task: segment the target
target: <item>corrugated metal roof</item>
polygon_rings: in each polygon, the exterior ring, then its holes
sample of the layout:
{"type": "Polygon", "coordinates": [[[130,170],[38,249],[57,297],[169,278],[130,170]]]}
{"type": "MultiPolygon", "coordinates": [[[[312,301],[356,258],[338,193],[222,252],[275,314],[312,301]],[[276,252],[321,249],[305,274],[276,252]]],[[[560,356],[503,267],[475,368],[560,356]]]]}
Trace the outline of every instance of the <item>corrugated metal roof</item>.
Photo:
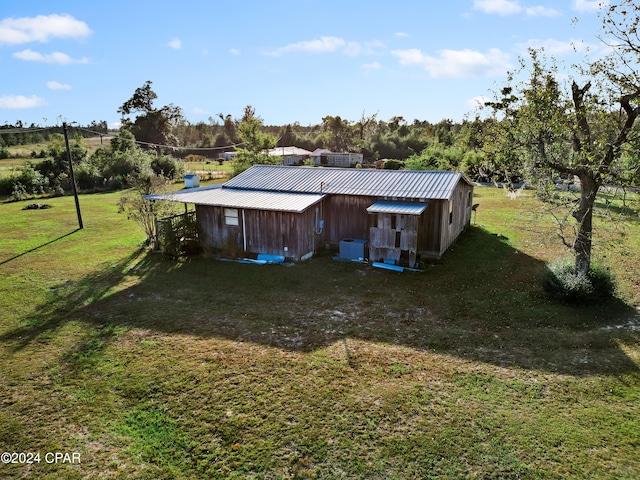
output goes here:
{"type": "Polygon", "coordinates": [[[231,189],[227,188],[220,188],[219,186],[188,189],[166,194],[144,196],[151,200],[161,200],[234,208],[293,212],[300,213],[321,200],[325,196],[321,194],[314,194],[231,189]]]}
{"type": "Polygon", "coordinates": [[[378,201],[366,209],[368,213],[383,213],[394,214],[417,215],[421,215],[427,207],[429,203],[414,203],[402,202],[378,201]]]}
{"type": "Polygon", "coordinates": [[[261,165],[256,165],[225,183],[224,188],[233,188],[285,192],[359,195],[419,199],[449,199],[459,180],[468,181],[461,173],[443,171],[433,172],[429,171],[349,169],[339,168],[289,167],[261,165]]]}

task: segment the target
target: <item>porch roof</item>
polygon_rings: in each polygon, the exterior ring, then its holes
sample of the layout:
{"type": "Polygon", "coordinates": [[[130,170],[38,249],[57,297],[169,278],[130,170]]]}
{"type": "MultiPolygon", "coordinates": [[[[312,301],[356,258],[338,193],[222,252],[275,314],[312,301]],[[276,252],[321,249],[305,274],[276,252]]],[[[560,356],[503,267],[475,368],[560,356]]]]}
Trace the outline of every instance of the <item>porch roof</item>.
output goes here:
{"type": "Polygon", "coordinates": [[[420,215],[424,212],[428,205],[428,202],[418,203],[386,201],[378,201],[367,208],[367,213],[380,213],[395,214],[416,215],[420,215]]]}
{"type": "Polygon", "coordinates": [[[232,208],[280,211],[300,213],[324,198],[325,194],[315,194],[261,191],[257,190],[241,190],[216,187],[206,187],[183,190],[166,194],[144,196],[150,200],[160,200],[232,208]]]}

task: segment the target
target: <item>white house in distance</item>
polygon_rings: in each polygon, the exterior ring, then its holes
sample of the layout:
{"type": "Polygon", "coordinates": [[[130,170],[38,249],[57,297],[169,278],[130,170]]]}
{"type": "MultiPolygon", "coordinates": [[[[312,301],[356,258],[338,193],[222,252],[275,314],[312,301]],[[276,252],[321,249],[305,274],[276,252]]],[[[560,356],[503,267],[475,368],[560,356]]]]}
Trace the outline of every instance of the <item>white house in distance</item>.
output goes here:
{"type": "Polygon", "coordinates": [[[268,155],[274,157],[281,157],[282,165],[302,165],[306,159],[308,159],[312,152],[305,149],[293,146],[281,147],[276,147],[268,151],[268,155]]]}
{"type": "Polygon", "coordinates": [[[274,147],[268,151],[268,155],[274,157],[281,157],[281,165],[292,166],[290,165],[298,166],[303,165],[307,159],[313,160],[314,164],[318,166],[339,167],[354,167],[358,164],[363,164],[363,153],[333,152],[327,149],[323,149],[319,148],[311,152],[305,149],[293,146],[274,147]]]}
{"type": "Polygon", "coordinates": [[[315,165],[338,167],[354,167],[358,164],[363,164],[363,153],[333,152],[327,149],[321,149],[319,148],[310,153],[310,158],[314,161],[315,165]]]}

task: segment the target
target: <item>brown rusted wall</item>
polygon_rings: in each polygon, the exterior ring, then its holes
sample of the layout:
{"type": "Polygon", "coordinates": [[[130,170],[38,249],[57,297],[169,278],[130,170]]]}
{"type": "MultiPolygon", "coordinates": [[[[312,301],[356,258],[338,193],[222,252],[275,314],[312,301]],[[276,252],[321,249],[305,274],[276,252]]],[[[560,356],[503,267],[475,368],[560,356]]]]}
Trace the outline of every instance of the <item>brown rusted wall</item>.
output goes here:
{"type": "Polygon", "coordinates": [[[471,216],[473,186],[461,180],[456,187],[450,201],[444,200],[429,200],[429,205],[422,217],[418,230],[418,248],[420,253],[427,257],[439,258],[455,240],[469,223],[471,216]]]}
{"type": "Polygon", "coordinates": [[[341,240],[345,238],[351,238],[366,239],[369,237],[368,224],[368,215],[366,208],[372,205],[378,199],[375,197],[371,197],[343,195],[330,195],[323,200],[323,204],[324,230],[322,236],[323,243],[338,245],[341,240]]]}
{"type": "Polygon", "coordinates": [[[239,226],[233,226],[225,225],[224,208],[214,206],[196,205],[196,211],[197,221],[206,237],[207,244],[213,248],[222,250],[225,254],[233,258],[240,255],[243,250],[243,242],[242,221],[239,215],[239,226]]]}
{"type": "Polygon", "coordinates": [[[239,226],[225,225],[224,208],[212,206],[196,205],[196,213],[198,221],[206,237],[209,246],[222,250],[224,254],[233,258],[244,255],[245,241],[246,237],[246,252],[280,255],[297,259],[309,253],[314,251],[314,234],[315,208],[311,207],[301,214],[288,212],[238,209],[239,226]],[[288,252],[284,251],[284,246],[288,247],[288,252]]]}
{"type": "Polygon", "coordinates": [[[302,213],[252,210],[244,210],[247,245],[248,252],[274,254],[297,259],[309,253],[314,251],[314,232],[315,210],[312,206],[302,213]],[[283,247],[289,248],[286,252],[283,247]]]}

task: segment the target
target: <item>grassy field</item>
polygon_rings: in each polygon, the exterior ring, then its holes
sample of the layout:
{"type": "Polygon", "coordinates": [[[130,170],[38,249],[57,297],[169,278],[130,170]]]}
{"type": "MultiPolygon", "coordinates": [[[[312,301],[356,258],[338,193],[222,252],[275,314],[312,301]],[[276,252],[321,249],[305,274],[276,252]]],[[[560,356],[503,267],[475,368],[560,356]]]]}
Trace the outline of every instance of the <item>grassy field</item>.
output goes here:
{"type": "Polygon", "coordinates": [[[477,220],[441,260],[427,266],[423,273],[397,273],[372,269],[366,265],[335,262],[326,254],[294,267],[246,265],[197,257],[174,264],[140,247],[142,231],[117,212],[118,193],[80,196],[85,228],[78,231],[72,197],[49,198],[50,210],[21,211],[26,202],[0,204],[0,403],[0,451],[41,453],[40,464],[0,464],[1,478],[219,478],[223,479],[378,478],[640,478],[640,316],[635,306],[640,304],[640,228],[637,217],[628,218],[624,238],[607,233],[612,241],[597,244],[595,252],[620,278],[620,299],[586,308],[547,301],[538,282],[546,261],[561,253],[551,223],[531,213],[541,205],[529,194],[510,200],[498,189],[476,188],[477,220]],[[46,452],[80,453],[80,464],[46,463],[46,452]]]}
{"type": "MultiPolygon", "coordinates": [[[[37,163],[43,160],[42,158],[33,158],[31,155],[33,151],[38,152],[48,149],[48,143],[43,143],[9,147],[11,158],[5,159],[0,159],[0,178],[21,172],[25,163],[37,163]]],[[[207,180],[225,178],[230,174],[232,169],[230,162],[225,162],[221,166],[217,161],[211,160],[206,161],[184,161],[185,173],[197,173],[203,180],[207,180]]],[[[103,144],[106,146],[109,144],[109,138],[103,139],[102,144],[99,137],[85,139],[88,151],[90,154],[103,144]]],[[[70,139],[72,145],[74,140],[70,139]]]]}

